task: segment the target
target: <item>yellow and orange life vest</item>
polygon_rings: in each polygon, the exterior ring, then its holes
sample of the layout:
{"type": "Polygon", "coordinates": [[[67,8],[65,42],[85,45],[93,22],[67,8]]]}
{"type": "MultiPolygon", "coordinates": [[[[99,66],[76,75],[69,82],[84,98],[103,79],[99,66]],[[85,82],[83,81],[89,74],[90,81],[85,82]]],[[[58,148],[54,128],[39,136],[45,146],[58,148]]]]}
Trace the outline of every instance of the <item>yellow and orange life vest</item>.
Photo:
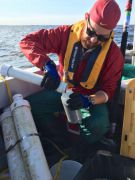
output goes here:
{"type": "MultiPolygon", "coordinates": [[[[72,52],[74,48],[73,48],[75,44],[76,43],[80,41],[81,33],[84,27],[84,21],[80,21],[72,26],[70,32],[68,43],[65,55],[64,62],[64,75],[63,80],[68,83],[67,78],[72,81],[74,76],[74,72],[71,72],[69,69],[69,67],[71,56],[73,52],[72,52]]],[[[95,85],[96,83],[104,62],[110,46],[114,35],[114,33],[112,33],[108,41],[104,43],[101,44],[101,50],[97,56],[97,57],[91,71],[88,76],[86,81],[80,82],[80,85],[85,88],[88,89],[92,89],[95,85]]]]}

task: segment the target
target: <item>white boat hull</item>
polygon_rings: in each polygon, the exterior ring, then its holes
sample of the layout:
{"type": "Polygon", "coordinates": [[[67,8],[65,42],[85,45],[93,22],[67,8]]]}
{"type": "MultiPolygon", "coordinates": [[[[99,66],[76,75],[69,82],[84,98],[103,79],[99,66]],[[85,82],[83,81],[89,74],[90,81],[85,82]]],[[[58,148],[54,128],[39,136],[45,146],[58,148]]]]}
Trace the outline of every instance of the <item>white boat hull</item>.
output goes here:
{"type": "MultiPolygon", "coordinates": [[[[32,94],[42,90],[44,88],[42,88],[37,85],[20,80],[13,78],[7,78],[8,86],[9,84],[10,90],[12,95],[18,94],[22,94],[24,98],[25,97],[28,96],[32,94]]],[[[0,83],[0,109],[3,108],[7,107],[10,103],[7,91],[6,86],[4,82],[4,81],[1,80],[0,83]]],[[[28,69],[32,72],[35,72],[36,71],[35,68],[28,69]]]]}

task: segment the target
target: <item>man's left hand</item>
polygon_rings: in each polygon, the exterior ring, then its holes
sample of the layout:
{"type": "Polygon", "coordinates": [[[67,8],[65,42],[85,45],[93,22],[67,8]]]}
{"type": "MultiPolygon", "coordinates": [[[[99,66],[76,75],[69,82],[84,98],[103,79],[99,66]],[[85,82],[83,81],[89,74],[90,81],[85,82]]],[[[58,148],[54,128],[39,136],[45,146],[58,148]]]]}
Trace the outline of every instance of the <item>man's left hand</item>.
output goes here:
{"type": "Polygon", "coordinates": [[[66,102],[68,107],[72,110],[77,110],[83,108],[88,108],[91,104],[88,98],[88,97],[85,96],[79,93],[75,93],[75,92],[71,94],[70,93],[69,97],[68,97],[66,102]]]}

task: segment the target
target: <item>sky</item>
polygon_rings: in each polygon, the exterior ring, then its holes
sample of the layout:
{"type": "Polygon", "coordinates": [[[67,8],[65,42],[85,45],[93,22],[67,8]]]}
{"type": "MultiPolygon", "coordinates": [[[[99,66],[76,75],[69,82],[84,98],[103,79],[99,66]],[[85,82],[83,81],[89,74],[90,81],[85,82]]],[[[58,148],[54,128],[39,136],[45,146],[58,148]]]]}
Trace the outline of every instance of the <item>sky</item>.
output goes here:
{"type": "MultiPolygon", "coordinates": [[[[71,24],[79,20],[84,18],[84,14],[90,9],[96,0],[45,0],[0,0],[0,25],[54,25],[67,24],[71,24]]],[[[123,24],[124,23],[125,13],[125,5],[127,0],[117,0],[118,3],[120,7],[122,14],[119,24],[123,24]]],[[[130,25],[131,24],[135,24],[135,9],[134,10],[132,10],[130,25]]],[[[133,7],[135,8],[135,4],[135,0],[133,0],[133,7]]]]}

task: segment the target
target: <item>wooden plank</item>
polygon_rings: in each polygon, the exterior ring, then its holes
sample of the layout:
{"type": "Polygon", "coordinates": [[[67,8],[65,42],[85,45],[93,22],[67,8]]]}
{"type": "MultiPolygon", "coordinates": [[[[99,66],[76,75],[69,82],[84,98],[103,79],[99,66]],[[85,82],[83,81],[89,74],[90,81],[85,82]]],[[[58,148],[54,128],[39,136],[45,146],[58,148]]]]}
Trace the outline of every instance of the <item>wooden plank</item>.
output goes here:
{"type": "Polygon", "coordinates": [[[127,157],[134,158],[135,158],[135,78],[128,83],[128,84],[126,88],[125,101],[124,116],[123,125],[122,134],[121,145],[120,154],[127,157]]]}

